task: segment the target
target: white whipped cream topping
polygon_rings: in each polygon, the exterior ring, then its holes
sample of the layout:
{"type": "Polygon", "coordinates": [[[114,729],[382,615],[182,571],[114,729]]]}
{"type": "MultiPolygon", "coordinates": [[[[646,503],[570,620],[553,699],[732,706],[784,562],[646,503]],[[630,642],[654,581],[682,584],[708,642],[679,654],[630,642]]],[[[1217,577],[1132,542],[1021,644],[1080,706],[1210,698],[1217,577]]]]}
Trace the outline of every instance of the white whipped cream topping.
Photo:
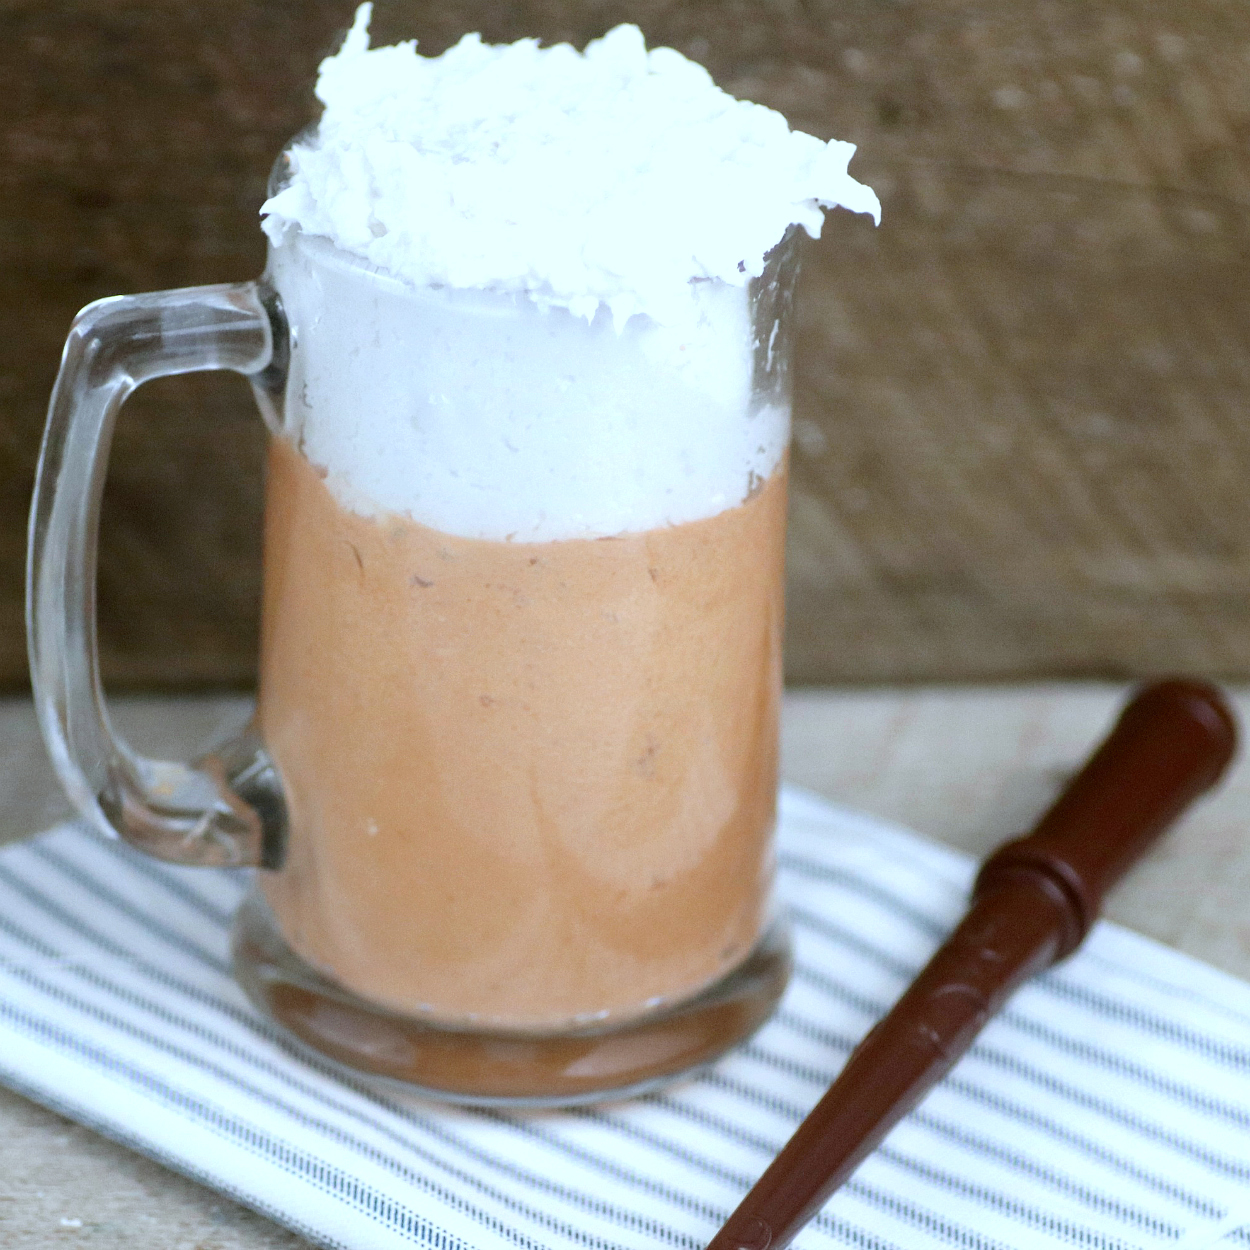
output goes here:
{"type": "Polygon", "coordinates": [[[717,87],[706,70],[669,47],[647,50],[639,28],[622,24],[580,53],[565,43],[542,49],[533,38],[495,47],[470,34],[437,58],[418,55],[415,41],[370,50],[368,28],[372,5],[362,4],[341,50],[321,64],[316,91],[325,109],[313,135],[292,147],[289,183],[262,206],[265,230],[276,244],[292,224],[417,286],[526,292],[540,305],[562,307],[589,321],[606,304],[618,330],[637,312],[662,325],[679,325],[699,316],[691,281],[712,279],[741,288],[763,271],[764,257],[793,223],[818,237],[825,207],[841,206],[879,218],[878,197],[846,172],[855,145],[793,132],[780,112],[735,99],[717,87]]]}

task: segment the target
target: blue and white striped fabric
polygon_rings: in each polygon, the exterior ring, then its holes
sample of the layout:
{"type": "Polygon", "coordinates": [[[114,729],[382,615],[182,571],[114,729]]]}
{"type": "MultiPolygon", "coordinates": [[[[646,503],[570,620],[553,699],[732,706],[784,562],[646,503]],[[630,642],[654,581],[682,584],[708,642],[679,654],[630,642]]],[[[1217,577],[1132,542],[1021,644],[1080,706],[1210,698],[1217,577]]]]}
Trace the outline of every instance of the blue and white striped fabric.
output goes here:
{"type": "MultiPolygon", "coordinates": [[[[968,860],[878,821],[787,791],[780,823],[782,886],[796,925],[798,973],[773,1022],[708,1074],[638,1101],[566,1113],[496,1114],[405,1102],[339,1079],[295,1051],[248,1005],[229,977],[227,921],[245,885],[241,874],[169,868],[70,826],[0,852],[0,1081],[246,1203],[321,1245],[366,1250],[417,1245],[452,1250],[702,1247],[837,1072],[855,1042],[895,997],[961,912],[972,869],[968,860]]],[[[1100,925],[1078,957],[1022,991],[947,1080],[891,1136],[800,1238],[799,1246],[881,1250],[1105,1248],[1250,1246],[1250,986],[1112,925],[1100,925]]]]}

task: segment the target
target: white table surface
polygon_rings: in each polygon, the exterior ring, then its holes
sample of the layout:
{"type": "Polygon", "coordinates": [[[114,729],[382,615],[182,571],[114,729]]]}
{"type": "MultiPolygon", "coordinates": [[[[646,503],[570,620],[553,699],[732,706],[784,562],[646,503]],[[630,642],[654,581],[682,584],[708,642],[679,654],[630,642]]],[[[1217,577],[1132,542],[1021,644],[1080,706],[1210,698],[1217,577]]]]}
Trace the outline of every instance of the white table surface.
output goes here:
{"type": "MultiPolygon", "coordinates": [[[[1055,685],[1020,687],[797,691],[787,696],[783,720],[783,775],[831,799],[892,819],[979,856],[1009,836],[1025,830],[1108,726],[1126,690],[1118,686],[1055,685]]],[[[12,1250],[63,1246],[99,1250],[289,1250],[308,1244],[231,1202],[12,1094],[0,1089],[0,1246],[12,1250]]],[[[1108,909],[1110,917],[1243,977],[1250,978],[1250,766],[1239,760],[1220,792],[1197,808],[1115,893],[1108,909]]],[[[165,752],[187,751],[245,706],[235,698],[118,700],[115,717],[140,748],[160,743],[165,752]]],[[[0,805],[17,811],[14,780],[42,766],[28,703],[0,703],[0,805]]],[[[1250,722],[1250,690],[1236,695],[1243,722],[1250,722]]]]}

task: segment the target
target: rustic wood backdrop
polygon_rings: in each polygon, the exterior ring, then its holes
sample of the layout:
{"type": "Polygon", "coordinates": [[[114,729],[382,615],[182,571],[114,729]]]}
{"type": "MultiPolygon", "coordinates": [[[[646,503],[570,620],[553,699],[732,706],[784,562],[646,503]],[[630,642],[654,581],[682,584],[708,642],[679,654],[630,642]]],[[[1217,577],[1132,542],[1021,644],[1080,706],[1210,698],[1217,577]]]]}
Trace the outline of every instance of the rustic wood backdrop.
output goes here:
{"type": "MultiPolygon", "coordinates": [[[[385,39],[413,36],[432,54],[472,29],[495,41],[530,35],[581,43],[623,19],[705,63],[728,91],[780,108],[795,126],[862,145],[852,169],[882,195],[883,226],[841,213],[809,250],[803,279],[790,558],[789,677],[799,681],[864,681],[1132,674],[1179,668],[1250,677],[1250,63],[1250,6],[1218,0],[981,0],[459,0],[425,3],[380,0],[374,31],[385,39]]],[[[21,579],[26,509],[40,427],[64,332],[75,309],[96,296],[254,276],[263,262],[256,215],[272,156],[313,113],[312,75],[351,19],[352,0],[0,0],[0,687],[23,682],[21,579]]],[[[125,408],[108,485],[99,574],[105,676],[125,685],[248,684],[255,659],[262,432],[241,379],[213,375],[146,386],[125,408]]]]}

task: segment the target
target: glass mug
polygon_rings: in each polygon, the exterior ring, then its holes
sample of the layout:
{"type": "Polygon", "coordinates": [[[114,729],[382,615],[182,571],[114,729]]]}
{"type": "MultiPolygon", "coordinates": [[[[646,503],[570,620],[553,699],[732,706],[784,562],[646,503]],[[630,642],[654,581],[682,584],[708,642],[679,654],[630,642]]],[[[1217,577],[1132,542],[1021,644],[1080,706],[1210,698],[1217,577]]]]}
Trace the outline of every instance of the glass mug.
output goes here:
{"type": "Polygon", "coordinates": [[[77,811],[96,828],[173,863],[259,869],[232,929],[235,975],[253,1003],[302,1042],[356,1071],[451,1101],[529,1105],[569,1103],[640,1091],[711,1061],[762,1024],[785,987],[790,965],[788,934],[773,897],[791,306],[797,249],[793,227],[746,289],[696,283],[699,323],[676,333],[635,317],[618,331],[604,311],[590,321],[516,293],[411,287],[320,239],[287,232],[259,281],[104,299],[84,308],[73,325],[52,397],[31,512],[27,622],[35,703],[52,762],[77,811]],[[98,677],[94,589],[98,519],[112,425],[126,395],[152,377],[224,367],[248,376],[270,432],[257,712],[241,734],[191,763],[142,758],[112,730],[98,677]]]}

